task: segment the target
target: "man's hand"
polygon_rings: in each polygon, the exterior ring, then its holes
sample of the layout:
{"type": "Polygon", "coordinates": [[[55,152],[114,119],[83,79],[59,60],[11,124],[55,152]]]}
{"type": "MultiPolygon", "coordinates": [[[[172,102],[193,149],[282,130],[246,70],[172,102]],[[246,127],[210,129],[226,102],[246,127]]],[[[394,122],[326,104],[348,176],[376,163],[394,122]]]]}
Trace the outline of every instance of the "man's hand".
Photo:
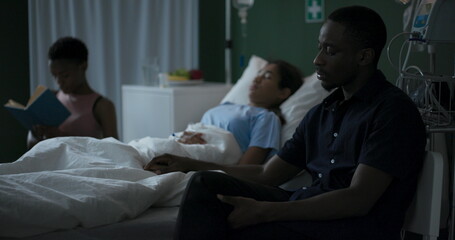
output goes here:
{"type": "Polygon", "coordinates": [[[201,133],[186,131],[184,131],[183,134],[177,141],[184,144],[206,144],[206,141],[202,138],[203,134],[201,133]]]}
{"type": "Polygon", "coordinates": [[[157,174],[161,174],[178,171],[185,172],[189,171],[194,170],[194,166],[197,161],[189,158],[177,156],[170,154],[166,154],[153,158],[145,167],[144,165],[144,170],[151,171],[157,174]]]}
{"type": "Polygon", "coordinates": [[[235,229],[266,222],[268,218],[266,217],[267,209],[270,203],[268,202],[262,202],[254,200],[254,199],[236,196],[226,196],[217,194],[217,197],[223,202],[231,205],[235,208],[228,217],[228,221],[231,227],[235,229]]]}

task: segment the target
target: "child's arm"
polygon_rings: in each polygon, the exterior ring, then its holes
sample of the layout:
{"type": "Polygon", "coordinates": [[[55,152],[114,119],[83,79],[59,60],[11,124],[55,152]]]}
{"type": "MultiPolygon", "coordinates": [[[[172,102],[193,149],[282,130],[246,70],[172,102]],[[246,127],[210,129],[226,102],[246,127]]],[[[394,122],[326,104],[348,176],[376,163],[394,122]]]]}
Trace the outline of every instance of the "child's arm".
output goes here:
{"type": "Polygon", "coordinates": [[[266,148],[252,146],[247,149],[243,154],[240,159],[238,163],[239,165],[246,164],[264,164],[267,159],[267,157],[271,149],[264,149],[266,148]]]}
{"type": "Polygon", "coordinates": [[[117,124],[115,108],[114,104],[108,99],[103,97],[96,104],[94,110],[94,115],[98,122],[101,126],[103,134],[103,138],[109,137],[113,137],[117,139],[118,139],[117,124]]]}

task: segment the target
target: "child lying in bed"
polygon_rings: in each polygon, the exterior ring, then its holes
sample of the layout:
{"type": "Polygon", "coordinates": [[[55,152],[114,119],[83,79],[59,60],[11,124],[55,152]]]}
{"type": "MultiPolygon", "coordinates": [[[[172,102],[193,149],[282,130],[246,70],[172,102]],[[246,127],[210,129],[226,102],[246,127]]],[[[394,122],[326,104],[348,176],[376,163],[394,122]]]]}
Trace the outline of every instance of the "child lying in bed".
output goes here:
{"type": "MultiPolygon", "coordinates": [[[[297,68],[286,62],[281,60],[276,60],[268,63],[258,74],[249,88],[249,97],[250,103],[247,105],[234,104],[229,102],[224,103],[207,111],[203,116],[201,122],[203,124],[215,126],[227,130],[233,134],[243,153],[237,164],[261,164],[278,150],[280,145],[280,140],[281,124],[285,123],[284,119],[281,115],[280,106],[284,101],[300,88],[302,84],[302,76],[300,72],[297,68]]],[[[192,132],[185,131],[178,141],[187,144],[206,144],[202,133],[192,132]]],[[[144,168],[148,170],[154,170],[148,165],[144,168]]],[[[171,157],[172,155],[167,154],[161,157],[171,157]]]]}

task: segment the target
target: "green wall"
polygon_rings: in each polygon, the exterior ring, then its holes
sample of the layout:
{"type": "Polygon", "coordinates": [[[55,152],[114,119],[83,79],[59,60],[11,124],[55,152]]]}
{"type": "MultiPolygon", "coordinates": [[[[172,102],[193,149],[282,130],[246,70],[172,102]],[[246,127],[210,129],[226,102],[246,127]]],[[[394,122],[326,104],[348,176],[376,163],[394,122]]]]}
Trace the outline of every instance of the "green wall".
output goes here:
{"type": "MultiPolygon", "coordinates": [[[[239,78],[243,70],[240,66],[240,57],[243,52],[247,59],[253,54],[266,58],[287,60],[301,68],[306,76],[314,72],[312,61],[317,52],[317,39],[322,23],[305,23],[305,0],[256,0],[252,8],[248,10],[247,37],[245,42],[242,38],[240,22],[236,9],[232,8],[231,14],[233,47],[232,60],[233,82],[239,78]]],[[[210,81],[224,81],[224,29],[224,13],[225,1],[200,0],[201,9],[200,27],[201,31],[200,40],[200,67],[206,74],[206,79],[210,81]]],[[[402,17],[405,7],[392,0],[387,1],[333,0],[325,0],[325,16],[329,15],[332,11],[340,7],[352,5],[362,5],[372,8],[382,16],[388,29],[388,42],[397,34],[402,32],[402,17]]],[[[438,68],[444,70],[444,74],[453,74],[454,46],[444,46],[438,49],[438,63],[443,64],[438,68]]],[[[385,48],[378,66],[391,82],[395,82],[399,73],[388,63],[385,48]]],[[[399,49],[404,38],[399,38],[391,47],[392,59],[397,62],[399,49]]],[[[423,53],[416,53],[414,63],[426,67],[427,54],[423,53]]]]}
{"type": "Polygon", "coordinates": [[[204,78],[210,81],[221,82],[225,81],[224,66],[225,42],[225,0],[199,0],[199,63],[199,67],[204,73],[204,78]]]}
{"type": "MultiPolygon", "coordinates": [[[[28,30],[28,15],[27,0],[2,0],[0,3],[0,27],[2,36],[0,39],[0,75],[2,78],[0,81],[0,103],[3,104],[7,102],[10,97],[20,102],[26,102],[28,98],[29,93],[28,30]]],[[[23,154],[26,150],[26,131],[2,106],[0,109],[0,162],[10,162],[15,160],[23,154]]]]}

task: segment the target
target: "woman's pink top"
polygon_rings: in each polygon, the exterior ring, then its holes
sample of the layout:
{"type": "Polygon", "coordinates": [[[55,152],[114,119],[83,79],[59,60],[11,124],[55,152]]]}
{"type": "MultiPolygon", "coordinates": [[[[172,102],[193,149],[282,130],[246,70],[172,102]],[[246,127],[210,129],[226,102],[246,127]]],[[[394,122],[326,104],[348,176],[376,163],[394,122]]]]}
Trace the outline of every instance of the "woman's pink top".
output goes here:
{"type": "Polygon", "coordinates": [[[98,99],[102,97],[99,93],[94,93],[86,95],[82,95],[66,94],[62,91],[58,91],[57,98],[61,101],[63,105],[67,107],[71,114],[59,127],[59,130],[63,132],[69,136],[86,136],[98,138],[102,138],[103,137],[101,125],[97,121],[93,113],[94,105],[98,99]]]}

